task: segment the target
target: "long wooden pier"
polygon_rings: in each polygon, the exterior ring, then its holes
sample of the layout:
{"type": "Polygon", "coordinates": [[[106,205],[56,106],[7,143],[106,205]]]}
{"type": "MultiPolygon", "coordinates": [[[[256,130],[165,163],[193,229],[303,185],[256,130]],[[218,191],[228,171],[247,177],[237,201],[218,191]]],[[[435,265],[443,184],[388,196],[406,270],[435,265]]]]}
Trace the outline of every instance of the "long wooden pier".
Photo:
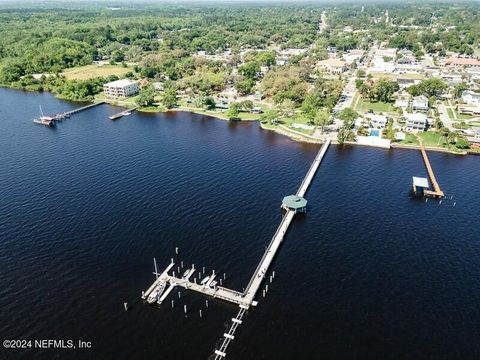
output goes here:
{"type": "Polygon", "coordinates": [[[32,120],[35,123],[50,126],[54,126],[54,122],[58,121],[62,121],[64,119],[68,118],[72,115],[86,110],[103,104],[105,103],[105,101],[102,101],[91,104],[78,108],[68,111],[62,113],[58,113],[54,115],[48,116],[44,116],[43,114],[40,118],[32,120]]]}
{"type": "MultiPolygon", "coordinates": [[[[278,251],[288,229],[294,217],[295,212],[287,209],[276,231],[264,253],[247,286],[243,292],[236,291],[222,286],[212,285],[212,281],[215,276],[215,272],[211,275],[209,281],[203,284],[197,284],[195,277],[193,282],[188,279],[193,272],[187,277],[174,276],[167,274],[173,266],[173,258],[171,263],[155,281],[148,290],[142,293],[142,298],[145,300],[154,289],[164,283],[168,283],[170,286],[157,302],[161,303],[176,286],[195,291],[211,297],[224,300],[240,306],[240,310],[236,318],[232,318],[232,325],[228,333],[224,333],[224,338],[220,349],[215,351],[215,359],[218,360],[226,356],[226,350],[230,341],[234,339],[234,333],[239,324],[246,310],[251,306],[256,306],[255,297],[278,251]]],[[[307,191],[326,153],[331,141],[327,140],[322,146],[315,158],[301,184],[297,192],[297,196],[303,197],[307,191]]],[[[160,275],[155,271],[156,276],[160,275]]],[[[192,270],[194,271],[194,267],[192,264],[192,270]]]]}
{"type": "Polygon", "coordinates": [[[436,179],[431,165],[425,149],[422,143],[420,147],[420,148],[425,166],[427,170],[430,181],[434,190],[424,190],[424,195],[427,196],[442,198],[444,197],[444,193],[441,189],[436,179]]]}

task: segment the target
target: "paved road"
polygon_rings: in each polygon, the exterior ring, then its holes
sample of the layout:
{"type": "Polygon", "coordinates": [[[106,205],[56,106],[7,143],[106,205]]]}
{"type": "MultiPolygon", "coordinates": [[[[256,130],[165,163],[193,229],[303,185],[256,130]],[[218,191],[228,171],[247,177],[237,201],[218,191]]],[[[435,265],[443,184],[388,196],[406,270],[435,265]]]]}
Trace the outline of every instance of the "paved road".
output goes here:
{"type": "Polygon", "coordinates": [[[449,118],[446,106],[442,103],[439,105],[438,106],[439,113],[440,115],[440,119],[445,127],[452,131],[456,129],[453,126],[453,121],[449,118]]]}

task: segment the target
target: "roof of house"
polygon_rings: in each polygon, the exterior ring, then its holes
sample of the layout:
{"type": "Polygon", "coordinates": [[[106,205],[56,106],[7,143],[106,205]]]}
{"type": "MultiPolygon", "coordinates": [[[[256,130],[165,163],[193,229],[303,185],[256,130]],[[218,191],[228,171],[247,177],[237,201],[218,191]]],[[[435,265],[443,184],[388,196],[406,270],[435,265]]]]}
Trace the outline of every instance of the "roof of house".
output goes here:
{"type": "Polygon", "coordinates": [[[468,95],[472,96],[473,97],[480,97],[480,93],[477,93],[473,91],[469,90],[466,90],[462,93],[462,97],[468,95]]]}
{"type": "Polygon", "coordinates": [[[476,59],[472,58],[458,58],[452,57],[448,59],[445,62],[446,65],[473,65],[478,66],[480,65],[480,61],[476,59]]]}
{"type": "Polygon", "coordinates": [[[116,87],[120,87],[127,86],[138,82],[133,80],[127,79],[120,79],[122,80],[118,80],[111,82],[107,83],[103,86],[116,87]]]}
{"type": "Polygon", "coordinates": [[[325,66],[338,67],[345,67],[347,62],[339,60],[335,58],[330,58],[328,59],[319,61],[317,64],[318,66],[327,65],[325,66]]]}
{"type": "Polygon", "coordinates": [[[425,103],[428,104],[428,98],[426,96],[422,95],[416,97],[414,97],[413,102],[415,104],[416,104],[420,103],[425,104],[425,103]]]}
{"type": "Polygon", "coordinates": [[[428,179],[423,177],[415,177],[414,175],[413,180],[413,185],[416,187],[429,188],[429,186],[428,179]]]}
{"type": "Polygon", "coordinates": [[[421,113],[408,113],[404,115],[404,116],[407,121],[411,121],[424,122],[426,123],[427,121],[427,117],[425,114],[421,113]]]}

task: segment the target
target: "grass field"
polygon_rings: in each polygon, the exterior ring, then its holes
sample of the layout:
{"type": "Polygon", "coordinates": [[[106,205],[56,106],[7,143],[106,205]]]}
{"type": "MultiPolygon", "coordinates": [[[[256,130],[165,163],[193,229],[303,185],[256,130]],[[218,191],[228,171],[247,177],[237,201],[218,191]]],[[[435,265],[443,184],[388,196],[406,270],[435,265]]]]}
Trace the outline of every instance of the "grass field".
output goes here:
{"type": "Polygon", "coordinates": [[[399,143],[411,145],[419,145],[419,142],[415,135],[410,133],[407,133],[405,137],[405,140],[399,141],[399,143]]]}
{"type": "Polygon", "coordinates": [[[453,112],[451,108],[446,108],[448,117],[453,120],[454,120],[454,117],[453,112]]]}
{"type": "Polygon", "coordinates": [[[375,112],[390,112],[395,113],[395,111],[393,105],[389,103],[377,102],[369,102],[369,101],[362,98],[360,98],[357,103],[356,106],[355,110],[363,112],[367,111],[371,109],[375,112]]]}
{"type": "Polygon", "coordinates": [[[77,67],[63,70],[63,74],[67,79],[74,80],[86,80],[98,77],[104,77],[112,75],[116,75],[120,77],[124,76],[128,72],[132,70],[128,67],[124,67],[119,65],[86,65],[88,66],[77,67]]]}
{"type": "Polygon", "coordinates": [[[448,145],[445,141],[445,137],[438,133],[429,131],[425,131],[427,132],[422,132],[417,134],[417,136],[421,138],[423,142],[424,145],[428,147],[448,147],[448,145]]]}

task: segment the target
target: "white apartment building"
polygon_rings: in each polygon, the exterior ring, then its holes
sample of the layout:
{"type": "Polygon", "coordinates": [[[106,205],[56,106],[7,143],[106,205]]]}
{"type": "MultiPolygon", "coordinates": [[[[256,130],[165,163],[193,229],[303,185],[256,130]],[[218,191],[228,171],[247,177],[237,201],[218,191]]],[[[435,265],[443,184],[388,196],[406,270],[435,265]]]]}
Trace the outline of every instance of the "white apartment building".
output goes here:
{"type": "Polygon", "coordinates": [[[139,86],[138,82],[133,80],[127,79],[123,79],[104,84],[103,89],[106,96],[111,97],[127,97],[136,95],[139,91],[139,86]]]}

